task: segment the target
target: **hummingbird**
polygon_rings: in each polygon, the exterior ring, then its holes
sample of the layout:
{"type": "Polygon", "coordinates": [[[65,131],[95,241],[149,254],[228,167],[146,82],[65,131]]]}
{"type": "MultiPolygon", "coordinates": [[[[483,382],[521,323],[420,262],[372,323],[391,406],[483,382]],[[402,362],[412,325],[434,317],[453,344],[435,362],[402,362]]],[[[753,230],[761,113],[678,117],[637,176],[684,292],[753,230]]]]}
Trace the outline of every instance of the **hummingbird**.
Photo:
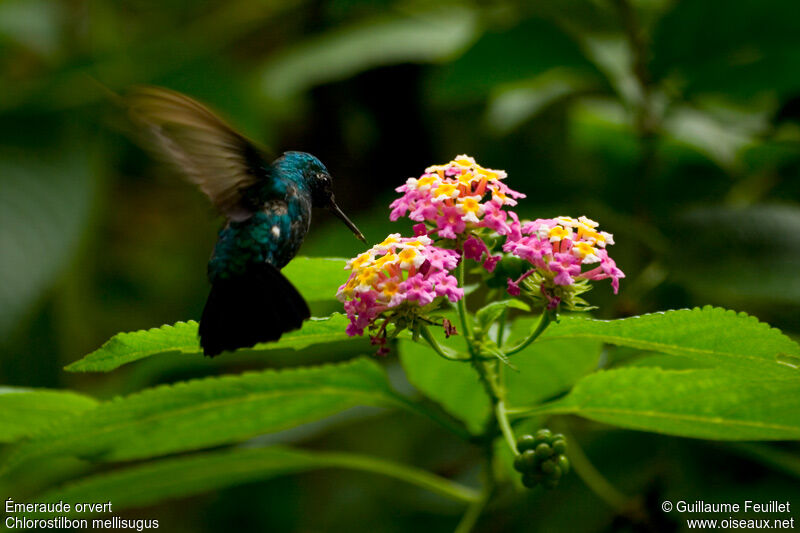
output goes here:
{"type": "Polygon", "coordinates": [[[299,328],[310,315],[308,305],[298,291],[280,271],[295,256],[309,229],[313,207],[330,209],[362,242],[367,241],[354,223],[345,215],[335,202],[330,172],[317,157],[301,151],[288,151],[272,161],[267,152],[235,130],[207,107],[186,95],[165,88],[141,87],[132,91],[125,99],[131,118],[148,132],[153,147],[180,170],[184,176],[207,196],[225,220],[209,262],[207,272],[211,287],[200,321],[198,332],[204,355],[213,357],[223,352],[279,339],[283,333],[299,328]]]}

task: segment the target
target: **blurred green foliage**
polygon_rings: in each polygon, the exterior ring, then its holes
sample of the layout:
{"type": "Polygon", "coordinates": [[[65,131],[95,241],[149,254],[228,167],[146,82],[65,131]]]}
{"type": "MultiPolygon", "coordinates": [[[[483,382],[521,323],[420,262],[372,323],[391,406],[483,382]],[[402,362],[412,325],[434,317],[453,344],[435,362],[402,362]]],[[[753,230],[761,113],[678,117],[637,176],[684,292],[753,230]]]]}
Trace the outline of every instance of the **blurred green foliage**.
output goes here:
{"type": "MultiPolygon", "coordinates": [[[[794,1],[545,0],[480,2],[241,0],[203,2],[135,0],[3,0],[0,13],[0,380],[15,387],[77,387],[104,398],[153,384],[255,367],[295,365],[339,357],[338,353],[278,353],[268,361],[231,357],[188,364],[176,357],[145,361],[105,376],[69,375],[60,370],[117,333],[198,318],[207,292],[204,268],[220,223],[203,197],[149,158],[136,144],[113,94],[135,84],[162,84],[208,102],[248,135],[278,150],[299,149],[317,154],[334,174],[337,200],[372,242],[406,226],[388,223],[386,205],[405,178],[465,151],[486,166],[508,170],[510,186],[529,195],[520,207],[527,216],[588,215],[616,236],[615,258],[628,275],[616,299],[605,286],[590,294],[601,318],[707,304],[747,311],[795,336],[800,332],[800,38],[794,1]]],[[[626,493],[640,495],[651,512],[644,523],[616,514],[572,476],[558,492],[492,508],[480,526],[487,531],[579,531],[676,530],[678,522],[657,510],[661,499],[800,500],[795,445],[752,448],[654,436],[573,421],[570,425],[596,466],[626,493]],[[779,451],[790,460],[774,461],[779,451]]],[[[366,474],[333,471],[246,485],[133,512],[130,516],[159,517],[168,531],[273,530],[387,531],[451,529],[461,508],[434,496],[366,474]]],[[[356,412],[273,439],[319,447],[365,451],[447,475],[475,458],[461,442],[404,413],[356,412]]],[[[343,226],[318,212],[300,254],[351,257],[361,246],[343,226]]],[[[47,469],[2,483],[31,494],[86,467],[56,459],[47,469]]],[[[317,315],[333,311],[327,303],[311,303],[317,315]]],[[[442,390],[448,405],[458,400],[457,391],[442,390]]]]}

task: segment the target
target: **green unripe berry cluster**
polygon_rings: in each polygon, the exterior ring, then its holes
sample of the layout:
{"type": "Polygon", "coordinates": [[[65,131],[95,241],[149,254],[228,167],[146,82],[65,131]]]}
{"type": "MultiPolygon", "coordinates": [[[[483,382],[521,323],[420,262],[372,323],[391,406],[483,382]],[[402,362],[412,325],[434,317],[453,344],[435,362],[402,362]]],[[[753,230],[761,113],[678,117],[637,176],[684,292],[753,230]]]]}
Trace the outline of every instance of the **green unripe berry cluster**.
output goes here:
{"type": "Polygon", "coordinates": [[[517,443],[519,454],[515,459],[514,468],[522,474],[522,482],[528,488],[533,488],[540,484],[549,489],[555,488],[562,476],[569,472],[569,462],[565,454],[566,450],[566,440],[563,434],[553,434],[549,429],[541,429],[534,435],[523,435],[518,438],[517,443]]]}

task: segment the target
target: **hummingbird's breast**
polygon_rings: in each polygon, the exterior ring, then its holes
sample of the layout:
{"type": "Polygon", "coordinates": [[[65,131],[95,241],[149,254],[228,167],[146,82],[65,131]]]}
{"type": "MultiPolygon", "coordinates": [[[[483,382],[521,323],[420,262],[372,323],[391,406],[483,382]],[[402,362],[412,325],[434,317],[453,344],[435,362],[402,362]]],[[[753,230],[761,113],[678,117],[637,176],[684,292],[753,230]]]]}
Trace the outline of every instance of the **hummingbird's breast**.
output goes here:
{"type": "Polygon", "coordinates": [[[208,275],[212,283],[218,278],[223,278],[242,273],[249,265],[266,262],[280,269],[294,257],[299,249],[309,228],[311,217],[311,197],[291,188],[284,198],[266,200],[261,210],[246,220],[238,222],[229,221],[219,234],[219,238],[208,266],[208,275]]]}

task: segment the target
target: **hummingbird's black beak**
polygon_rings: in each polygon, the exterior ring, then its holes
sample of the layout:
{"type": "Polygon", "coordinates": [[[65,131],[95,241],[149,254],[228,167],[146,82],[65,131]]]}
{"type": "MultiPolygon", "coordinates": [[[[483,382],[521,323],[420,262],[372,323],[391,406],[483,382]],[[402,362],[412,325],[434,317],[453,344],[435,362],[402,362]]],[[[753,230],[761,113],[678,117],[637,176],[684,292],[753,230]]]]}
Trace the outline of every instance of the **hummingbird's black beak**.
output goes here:
{"type": "Polygon", "coordinates": [[[328,207],[334,215],[341,219],[350,230],[354,233],[356,237],[364,243],[367,244],[367,241],[364,236],[361,232],[356,226],[342,211],[335,202],[333,196],[331,196],[330,203],[328,207]]]}

